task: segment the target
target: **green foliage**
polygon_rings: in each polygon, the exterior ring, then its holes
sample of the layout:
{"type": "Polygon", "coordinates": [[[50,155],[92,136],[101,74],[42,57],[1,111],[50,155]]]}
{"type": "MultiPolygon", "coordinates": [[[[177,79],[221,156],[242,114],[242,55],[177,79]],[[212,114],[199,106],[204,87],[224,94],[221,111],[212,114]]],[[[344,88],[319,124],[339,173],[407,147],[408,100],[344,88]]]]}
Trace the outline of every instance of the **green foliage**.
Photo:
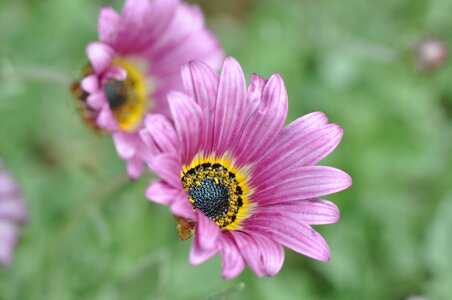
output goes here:
{"type": "MultiPolygon", "coordinates": [[[[3,0],[0,5],[0,154],[22,185],[31,214],[12,267],[0,272],[0,299],[14,300],[31,299],[61,300],[74,299],[402,299],[415,294],[435,299],[449,299],[452,292],[451,225],[452,139],[452,68],[449,63],[432,72],[419,72],[413,61],[412,48],[422,38],[437,37],[450,44],[452,40],[452,2],[445,0],[322,1],[294,0],[208,0],[198,1],[207,12],[207,22],[219,36],[228,53],[240,61],[246,73],[256,72],[268,76],[277,71],[284,78],[289,94],[289,121],[312,111],[325,111],[331,120],[344,128],[345,136],[339,148],[324,163],[344,169],[353,176],[354,184],[349,190],[327,198],[337,203],[343,213],[339,224],[317,227],[328,241],[332,252],[332,262],[323,264],[286,250],[286,262],[280,274],[273,278],[257,278],[249,269],[232,282],[220,279],[221,262],[218,257],[200,266],[188,265],[189,242],[182,242],[178,239],[174,221],[166,208],[149,203],[142,194],[151,176],[130,183],[125,180],[123,163],[118,159],[109,137],[97,135],[83,126],[66,85],[69,79],[77,77],[86,60],[84,49],[86,43],[97,38],[96,25],[98,11],[103,2],[85,0],[75,1],[47,0],[43,1],[3,0]]],[[[114,1],[114,7],[121,8],[121,1],[114,1]]]]}

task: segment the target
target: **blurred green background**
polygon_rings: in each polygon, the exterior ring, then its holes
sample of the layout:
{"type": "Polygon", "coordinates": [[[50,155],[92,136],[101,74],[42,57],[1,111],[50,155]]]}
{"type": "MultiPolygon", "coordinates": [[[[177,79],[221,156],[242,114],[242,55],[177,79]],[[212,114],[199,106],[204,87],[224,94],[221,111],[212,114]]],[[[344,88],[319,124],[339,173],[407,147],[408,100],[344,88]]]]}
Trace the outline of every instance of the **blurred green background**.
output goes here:
{"type": "Polygon", "coordinates": [[[327,197],[342,209],[339,224],[317,227],[329,243],[332,253],[331,263],[319,263],[286,249],[286,263],[277,277],[260,279],[248,269],[237,279],[225,282],[220,278],[221,260],[217,257],[200,266],[188,265],[189,243],[179,241],[173,219],[166,208],[152,204],[144,198],[143,191],[152,177],[148,174],[136,182],[127,183],[123,163],[117,158],[110,137],[93,134],[81,121],[65,82],[78,76],[86,61],[84,50],[86,43],[97,39],[97,15],[102,3],[121,9],[123,1],[63,0],[0,0],[0,155],[22,186],[32,218],[24,231],[13,266],[0,270],[0,299],[112,299],[405,299],[411,295],[422,295],[430,299],[452,299],[452,64],[446,63],[434,70],[420,71],[414,59],[414,47],[422,39],[436,37],[450,45],[452,41],[452,0],[317,1],[311,0],[196,0],[206,11],[208,24],[218,35],[228,53],[240,61],[247,75],[256,72],[268,76],[277,71],[284,78],[289,94],[289,121],[312,111],[325,111],[332,122],[340,124],[346,130],[341,146],[323,163],[338,167],[353,175],[354,185],[346,191],[327,197]]]}

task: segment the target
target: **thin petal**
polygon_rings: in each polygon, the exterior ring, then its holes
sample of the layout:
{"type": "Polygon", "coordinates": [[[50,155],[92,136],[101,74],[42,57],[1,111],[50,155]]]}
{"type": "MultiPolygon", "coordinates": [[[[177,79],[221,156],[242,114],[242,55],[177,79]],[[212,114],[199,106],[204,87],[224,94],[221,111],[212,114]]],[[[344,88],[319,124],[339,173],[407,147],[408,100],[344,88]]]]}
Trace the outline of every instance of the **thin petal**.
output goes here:
{"type": "Polygon", "coordinates": [[[144,165],[143,161],[137,156],[136,155],[126,161],[127,167],[128,176],[132,179],[134,180],[138,179],[141,175],[143,171],[144,165]]]}
{"type": "Polygon", "coordinates": [[[237,144],[235,155],[233,155],[240,164],[244,165],[261,157],[263,153],[267,151],[268,147],[272,144],[282,128],[286,118],[288,102],[287,93],[282,79],[277,73],[269,79],[264,88],[261,100],[256,110],[249,118],[246,124],[241,131],[241,136],[237,144]]]}
{"type": "Polygon", "coordinates": [[[188,200],[188,198],[187,194],[185,190],[180,190],[180,191],[173,202],[170,207],[171,211],[173,214],[190,220],[194,220],[196,219],[196,215],[191,204],[188,200]]]}
{"type": "Polygon", "coordinates": [[[103,7],[100,12],[98,22],[98,26],[100,41],[110,45],[114,45],[117,37],[118,27],[120,24],[120,17],[114,9],[110,7],[103,7]]]}
{"type": "Polygon", "coordinates": [[[108,106],[104,106],[100,112],[96,120],[97,125],[101,128],[103,128],[111,131],[115,131],[118,126],[117,120],[116,120],[114,115],[108,106]]]}
{"type": "Polygon", "coordinates": [[[161,180],[154,182],[147,188],[145,192],[145,196],[152,201],[156,203],[167,205],[171,204],[175,199],[176,197],[180,192],[179,190],[169,185],[165,182],[161,180]]]}
{"type": "Polygon", "coordinates": [[[323,125],[323,126],[304,131],[299,131],[295,126],[290,132],[290,139],[278,137],[275,142],[278,147],[271,147],[265,155],[255,164],[255,168],[252,171],[252,182],[257,183],[269,179],[276,176],[280,176],[280,173],[290,168],[306,166],[315,164],[332,152],[340,142],[343,133],[341,128],[334,124],[323,125]],[[280,138],[284,140],[284,143],[280,142],[280,138]]]}
{"type": "Polygon", "coordinates": [[[219,241],[220,252],[222,256],[223,265],[222,272],[222,277],[225,279],[230,279],[234,278],[240,274],[243,270],[245,266],[245,262],[239,250],[235,244],[233,238],[227,231],[225,234],[222,234],[222,238],[219,241]]]}
{"type": "Polygon", "coordinates": [[[194,265],[198,265],[206,261],[216,254],[219,250],[217,248],[205,249],[200,246],[199,242],[196,238],[196,235],[194,240],[193,240],[189,255],[189,262],[194,265]]]}
{"type": "Polygon", "coordinates": [[[175,126],[179,137],[180,144],[182,155],[182,163],[186,164],[191,162],[196,153],[200,151],[200,135],[203,127],[201,110],[197,103],[192,100],[189,96],[179,92],[173,92],[168,95],[168,100],[171,112],[174,119],[175,126]]]}
{"type": "Polygon", "coordinates": [[[307,224],[313,225],[332,224],[337,222],[340,216],[340,212],[337,206],[333,203],[329,201],[320,199],[309,199],[307,200],[299,200],[259,207],[259,211],[267,213],[281,213],[291,215],[307,224]]]}
{"type": "Polygon", "coordinates": [[[213,144],[215,148],[214,150],[218,155],[222,155],[227,150],[234,146],[237,138],[239,135],[245,112],[247,102],[246,93],[246,83],[242,68],[238,62],[233,58],[230,57],[225,60],[220,78],[215,110],[215,127],[214,140],[213,144]]]}
{"type": "Polygon", "coordinates": [[[202,212],[198,211],[197,216],[198,223],[196,227],[196,231],[197,237],[199,241],[199,245],[204,249],[211,249],[216,247],[218,238],[221,232],[219,228],[212,220],[205,216],[202,212]]]}
{"type": "Polygon", "coordinates": [[[210,153],[212,150],[212,146],[214,130],[215,100],[217,94],[219,78],[213,70],[202,62],[192,62],[182,68],[182,76],[185,88],[191,97],[198,103],[202,110],[206,120],[205,122],[204,131],[202,134],[202,148],[206,153],[210,153]]]}
{"type": "Polygon", "coordinates": [[[330,258],[330,252],[327,244],[323,237],[309,226],[298,219],[288,215],[278,214],[272,214],[260,213],[246,220],[246,229],[255,232],[259,233],[274,240],[291,249],[302,254],[321,261],[328,261],[330,258]]]}
{"type": "Polygon", "coordinates": [[[80,85],[82,89],[86,92],[91,94],[97,92],[99,89],[99,82],[97,76],[94,74],[90,75],[88,75],[88,76],[82,79],[80,85]]]}
{"type": "Polygon", "coordinates": [[[176,188],[181,188],[181,180],[179,174],[181,167],[180,159],[171,154],[163,153],[165,154],[156,155],[150,163],[150,168],[163,180],[170,185],[176,188]]]}
{"type": "Polygon", "coordinates": [[[293,168],[280,174],[277,181],[274,180],[262,181],[256,189],[256,192],[252,194],[252,198],[259,203],[266,205],[297,200],[307,199],[319,197],[341,191],[349,187],[352,183],[351,177],[346,173],[336,168],[321,166],[307,166],[309,167],[293,168]]]}
{"type": "Polygon", "coordinates": [[[123,159],[130,159],[136,152],[135,144],[133,138],[127,133],[120,132],[116,132],[112,134],[112,137],[117,151],[119,156],[123,159]]]}
{"type": "Polygon", "coordinates": [[[258,108],[261,102],[263,90],[266,83],[266,79],[260,75],[255,73],[254,72],[251,76],[250,82],[247,93],[248,103],[247,111],[246,114],[247,118],[253,115],[258,108]]]}
{"type": "Polygon", "coordinates": [[[20,199],[15,198],[17,199],[12,199],[0,201],[0,219],[7,219],[13,221],[22,223],[23,222],[27,219],[27,213],[24,202],[20,199]]]}
{"type": "Polygon", "coordinates": [[[280,270],[284,261],[284,248],[278,243],[260,234],[254,232],[251,234],[243,232],[235,231],[231,233],[234,238],[238,247],[240,250],[246,262],[255,273],[259,276],[275,276],[280,270]]]}
{"type": "Polygon", "coordinates": [[[87,45],[86,50],[87,55],[90,62],[94,69],[97,74],[101,74],[108,69],[115,54],[112,48],[106,44],[99,42],[94,42],[87,45]]]}
{"type": "MultiPolygon", "coordinates": [[[[162,115],[157,115],[153,114],[151,115],[147,115],[144,120],[144,124],[147,133],[151,138],[153,143],[161,153],[174,153],[176,156],[179,152],[179,144],[176,132],[174,127],[168,119],[162,115]]],[[[152,142],[146,138],[142,136],[143,140],[147,140],[147,144],[152,142]]]]}

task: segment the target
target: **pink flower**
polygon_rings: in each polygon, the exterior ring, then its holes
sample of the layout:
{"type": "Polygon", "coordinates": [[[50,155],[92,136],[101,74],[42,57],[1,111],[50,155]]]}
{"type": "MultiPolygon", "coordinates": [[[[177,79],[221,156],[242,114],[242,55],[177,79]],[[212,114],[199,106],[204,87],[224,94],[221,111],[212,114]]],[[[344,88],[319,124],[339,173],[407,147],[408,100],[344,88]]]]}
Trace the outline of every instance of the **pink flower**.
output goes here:
{"type": "Polygon", "coordinates": [[[223,278],[232,278],[240,274],[247,264],[258,276],[273,276],[280,270],[284,259],[283,246],[320,261],[329,261],[330,251],[326,242],[310,225],[328,224],[338,222],[339,210],[332,202],[318,198],[348,188],[352,182],[349,175],[335,168],[315,165],[335,149],[342,137],[342,129],[334,124],[330,124],[323,113],[317,112],[302,117],[283,128],[287,113],[287,94],[282,78],[276,73],[268,81],[256,74],[252,75],[250,85],[247,90],[243,71],[236,60],[229,58],[225,61],[220,77],[204,63],[192,62],[182,70],[186,94],[175,92],[169,94],[169,103],[175,128],[161,116],[149,115],[146,120],[146,128],[141,131],[142,140],[157,153],[149,162],[150,167],[162,179],[150,185],[145,195],[155,202],[169,205],[173,214],[185,218],[188,224],[194,222],[194,238],[190,254],[190,263],[195,264],[202,263],[218,252],[223,256],[223,278]]]}
{"type": "Polygon", "coordinates": [[[6,266],[10,264],[19,235],[19,227],[27,220],[27,213],[21,192],[12,176],[4,169],[1,160],[0,162],[0,265],[6,266]]]}
{"type": "Polygon", "coordinates": [[[216,38],[205,26],[202,12],[197,6],[181,3],[177,0],[127,0],[121,15],[117,14],[111,7],[105,7],[101,10],[98,22],[100,41],[89,43],[86,49],[90,64],[86,67],[81,81],[74,83],[72,89],[78,100],[82,115],[86,122],[93,127],[111,133],[119,156],[127,162],[129,176],[136,179],[142,172],[143,164],[140,157],[143,152],[143,145],[137,133],[143,126],[143,116],[149,112],[168,114],[166,95],[169,91],[182,89],[182,82],[180,76],[180,67],[191,60],[202,60],[214,68],[219,67],[223,58],[223,52],[216,38]]]}

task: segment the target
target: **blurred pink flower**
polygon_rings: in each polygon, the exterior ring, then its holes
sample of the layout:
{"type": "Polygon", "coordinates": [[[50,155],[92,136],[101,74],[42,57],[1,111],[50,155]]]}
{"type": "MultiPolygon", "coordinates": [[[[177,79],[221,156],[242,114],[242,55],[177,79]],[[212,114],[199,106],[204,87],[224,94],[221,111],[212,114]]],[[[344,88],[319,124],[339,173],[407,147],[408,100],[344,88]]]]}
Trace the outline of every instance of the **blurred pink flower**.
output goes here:
{"type": "Polygon", "coordinates": [[[91,126],[111,133],[119,156],[127,162],[129,177],[136,178],[142,173],[143,164],[139,154],[143,152],[143,145],[137,133],[142,126],[142,119],[147,112],[168,114],[166,95],[169,91],[182,89],[182,82],[180,76],[180,67],[191,60],[202,60],[214,68],[219,67],[224,57],[222,48],[214,35],[205,27],[203,14],[198,6],[181,3],[177,0],[127,0],[120,15],[110,7],[101,8],[98,24],[100,41],[89,43],[86,49],[90,64],[85,69],[82,80],[73,84],[73,91],[78,99],[83,118],[91,126]]]}
{"type": "Polygon", "coordinates": [[[0,162],[0,265],[6,266],[11,263],[15,247],[19,237],[19,233],[20,225],[24,223],[27,219],[27,213],[24,201],[21,193],[13,177],[5,170],[1,161],[0,162]]]}
{"type": "Polygon", "coordinates": [[[238,62],[232,58],[226,58],[219,78],[211,68],[200,62],[192,62],[182,70],[186,93],[174,92],[168,96],[174,127],[161,115],[146,116],[145,127],[140,133],[144,142],[156,153],[149,162],[150,167],[162,179],[151,184],[145,195],[154,202],[169,205],[173,214],[185,218],[187,222],[179,224],[183,231],[189,223],[194,224],[195,235],[190,254],[190,263],[195,264],[202,263],[218,252],[223,256],[223,277],[228,279],[239,275],[247,263],[258,276],[272,276],[279,272],[284,260],[283,245],[317,260],[329,261],[330,251],[325,239],[309,225],[336,223],[339,218],[339,211],[335,204],[318,198],[348,188],[352,182],[349,175],[335,168],[315,165],[335,149],[342,137],[342,129],[334,124],[330,124],[323,113],[315,112],[300,118],[283,128],[286,119],[288,102],[286,89],[281,77],[275,73],[268,81],[256,74],[252,75],[250,85],[247,90],[243,72],[238,62]]]}

